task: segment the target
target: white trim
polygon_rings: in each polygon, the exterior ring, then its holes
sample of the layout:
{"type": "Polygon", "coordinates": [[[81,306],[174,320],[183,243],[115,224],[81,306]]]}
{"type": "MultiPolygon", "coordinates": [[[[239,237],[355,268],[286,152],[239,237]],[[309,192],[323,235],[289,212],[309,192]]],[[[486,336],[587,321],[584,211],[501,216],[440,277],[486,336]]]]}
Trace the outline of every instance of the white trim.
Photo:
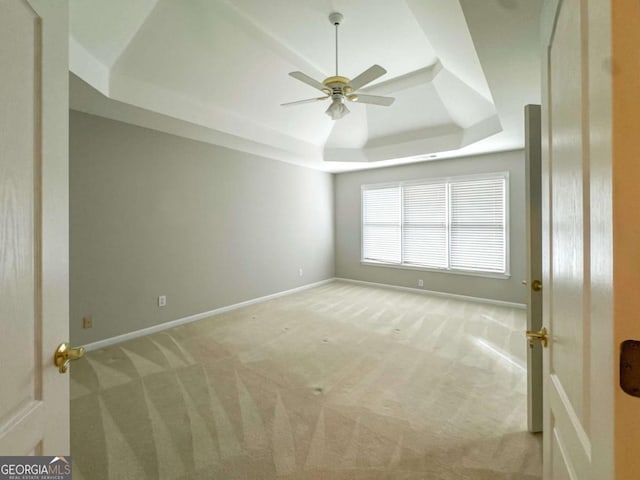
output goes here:
{"type": "Polygon", "coordinates": [[[96,58],[75,38],[73,34],[69,34],[69,71],[73,73],[96,89],[103,95],[108,97],[110,93],[110,69],[96,58]]]}
{"type": "Polygon", "coordinates": [[[419,293],[454,299],[494,305],[526,310],[526,304],[483,298],[443,292],[434,291],[417,288],[372,282],[336,277],[335,280],[358,284],[374,286],[404,291],[408,291],[414,293],[419,293]]]}
{"type": "Polygon", "coordinates": [[[474,271],[458,269],[454,269],[438,268],[417,266],[409,264],[399,264],[380,262],[369,260],[361,260],[360,265],[390,268],[394,268],[402,270],[413,270],[460,275],[507,280],[511,278],[511,274],[496,273],[479,271],[474,271]]]}
{"type": "Polygon", "coordinates": [[[421,185],[437,183],[449,183],[498,178],[502,176],[509,180],[510,170],[499,170],[501,171],[489,172],[482,172],[469,174],[455,175],[450,175],[438,177],[429,177],[417,179],[402,180],[385,182],[370,184],[361,184],[361,191],[368,190],[401,186],[408,185],[421,185]]]}
{"type": "Polygon", "coordinates": [[[83,346],[86,351],[92,351],[143,336],[155,333],[192,322],[224,313],[241,308],[298,292],[323,285],[332,282],[335,278],[328,279],[279,292],[265,296],[256,298],[204,312],[188,316],[131,332],[119,335],[87,344],[83,346]]]}
{"type": "Polygon", "coordinates": [[[526,305],[522,304],[462,295],[401,286],[356,280],[337,277],[328,279],[261,297],[256,298],[193,315],[155,325],[149,327],[90,343],[83,346],[86,351],[93,351],[129,340],[200,320],[241,308],[316,287],[335,281],[382,287],[393,289],[442,297],[521,309],[526,309],[526,305]]]}

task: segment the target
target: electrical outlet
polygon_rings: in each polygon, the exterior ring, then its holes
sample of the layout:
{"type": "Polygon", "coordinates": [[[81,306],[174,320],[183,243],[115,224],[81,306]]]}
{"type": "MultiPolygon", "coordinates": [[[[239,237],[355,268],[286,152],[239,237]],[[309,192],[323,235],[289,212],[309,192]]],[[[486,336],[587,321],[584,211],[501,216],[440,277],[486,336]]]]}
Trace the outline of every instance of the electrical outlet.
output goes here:
{"type": "Polygon", "coordinates": [[[301,268],[299,268],[299,272],[298,272],[300,277],[304,276],[303,275],[303,269],[301,268]]]}
{"type": "Polygon", "coordinates": [[[424,286],[424,282],[423,279],[419,279],[418,281],[418,285],[419,287],[423,287],[424,286]]]}
{"type": "Polygon", "coordinates": [[[165,307],[167,303],[167,299],[165,295],[162,295],[158,297],[158,307],[165,307]]]}
{"type": "Polygon", "coordinates": [[[83,325],[83,329],[87,329],[92,328],[93,324],[92,317],[90,316],[86,316],[84,317],[83,318],[83,322],[82,327],[83,325]]]}

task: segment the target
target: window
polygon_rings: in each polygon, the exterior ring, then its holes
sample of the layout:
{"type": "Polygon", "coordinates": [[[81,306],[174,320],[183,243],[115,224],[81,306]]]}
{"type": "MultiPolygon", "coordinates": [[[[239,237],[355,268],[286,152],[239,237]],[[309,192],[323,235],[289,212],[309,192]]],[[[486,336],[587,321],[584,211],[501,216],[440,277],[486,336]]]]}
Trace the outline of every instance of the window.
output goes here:
{"type": "Polygon", "coordinates": [[[362,187],[362,261],[366,262],[409,267],[508,275],[507,252],[507,209],[508,173],[494,174],[378,185],[366,185],[362,187]]]}

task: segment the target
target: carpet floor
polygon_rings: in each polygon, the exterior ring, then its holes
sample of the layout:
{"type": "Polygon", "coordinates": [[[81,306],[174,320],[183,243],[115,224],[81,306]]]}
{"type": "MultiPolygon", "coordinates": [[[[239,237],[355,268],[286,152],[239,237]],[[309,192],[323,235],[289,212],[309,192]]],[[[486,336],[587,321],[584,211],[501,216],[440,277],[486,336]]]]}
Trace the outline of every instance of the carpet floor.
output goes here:
{"type": "Polygon", "coordinates": [[[526,376],[523,368],[525,311],[337,281],[89,353],[71,367],[71,442],[75,480],[128,479],[292,479],[326,480],[405,479],[532,480],[541,478],[540,436],[526,432],[526,376]]]}

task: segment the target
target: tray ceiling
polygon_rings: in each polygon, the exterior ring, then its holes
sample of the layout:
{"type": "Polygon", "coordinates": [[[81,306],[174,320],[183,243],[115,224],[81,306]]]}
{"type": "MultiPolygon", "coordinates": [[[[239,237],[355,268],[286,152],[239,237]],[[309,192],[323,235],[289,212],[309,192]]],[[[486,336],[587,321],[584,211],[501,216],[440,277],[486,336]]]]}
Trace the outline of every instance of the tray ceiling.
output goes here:
{"type": "Polygon", "coordinates": [[[533,0],[338,0],[191,0],[187,1],[161,0],[70,0],[70,24],[71,108],[326,171],[340,171],[523,147],[522,108],[527,103],[539,103],[538,22],[541,1],[533,0]],[[351,114],[335,122],[323,113],[328,103],[320,102],[284,108],[281,103],[317,96],[319,92],[287,75],[297,69],[319,80],[334,74],[334,28],[326,18],[333,11],[340,11],[346,17],[340,28],[340,74],[352,78],[376,62],[389,72],[365,89],[366,93],[394,96],[397,100],[390,108],[350,103],[351,114]]]}

